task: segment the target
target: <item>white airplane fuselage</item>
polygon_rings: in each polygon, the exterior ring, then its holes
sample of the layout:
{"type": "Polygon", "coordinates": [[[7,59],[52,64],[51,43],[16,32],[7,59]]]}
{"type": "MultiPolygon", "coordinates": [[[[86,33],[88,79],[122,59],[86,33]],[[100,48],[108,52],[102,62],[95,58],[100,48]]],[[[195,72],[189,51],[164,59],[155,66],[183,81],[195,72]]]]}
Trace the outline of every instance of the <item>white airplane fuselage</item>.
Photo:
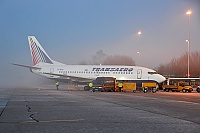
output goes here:
{"type": "Polygon", "coordinates": [[[56,80],[63,79],[70,79],[73,81],[80,79],[80,83],[84,78],[86,82],[88,78],[88,80],[93,80],[97,78],[98,77],[113,77],[117,79],[115,80],[142,81],[149,81],[160,83],[164,81],[165,81],[165,77],[161,76],[163,75],[157,74],[154,70],[143,67],[135,66],[124,66],[104,65],[64,65],[66,64],[61,65],[57,65],[45,63],[40,63],[37,65],[35,65],[35,67],[39,67],[42,69],[32,69],[32,72],[45,77],[56,80]]]}

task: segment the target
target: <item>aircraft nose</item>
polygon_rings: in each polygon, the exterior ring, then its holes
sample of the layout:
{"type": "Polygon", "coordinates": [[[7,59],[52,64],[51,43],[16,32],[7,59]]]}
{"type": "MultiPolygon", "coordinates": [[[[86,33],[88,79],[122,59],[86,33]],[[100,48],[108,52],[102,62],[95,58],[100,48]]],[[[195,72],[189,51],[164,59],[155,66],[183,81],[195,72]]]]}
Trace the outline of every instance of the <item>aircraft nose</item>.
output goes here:
{"type": "Polygon", "coordinates": [[[164,76],[160,75],[159,82],[160,83],[165,81],[166,79],[164,76]]]}

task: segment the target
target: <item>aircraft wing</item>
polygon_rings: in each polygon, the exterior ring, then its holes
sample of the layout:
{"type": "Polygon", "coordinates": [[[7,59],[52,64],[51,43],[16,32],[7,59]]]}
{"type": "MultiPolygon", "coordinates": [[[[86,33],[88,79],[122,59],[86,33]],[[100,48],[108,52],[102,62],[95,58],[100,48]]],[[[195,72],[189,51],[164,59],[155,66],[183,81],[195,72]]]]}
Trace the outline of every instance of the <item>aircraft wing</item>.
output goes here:
{"type": "Polygon", "coordinates": [[[69,79],[73,81],[86,82],[90,82],[94,79],[92,78],[86,78],[82,77],[70,76],[65,74],[61,74],[49,73],[44,73],[47,74],[57,76],[58,76],[69,79]]]}
{"type": "Polygon", "coordinates": [[[19,66],[31,69],[42,69],[39,67],[29,66],[20,64],[12,63],[10,64],[14,65],[19,66]]]}

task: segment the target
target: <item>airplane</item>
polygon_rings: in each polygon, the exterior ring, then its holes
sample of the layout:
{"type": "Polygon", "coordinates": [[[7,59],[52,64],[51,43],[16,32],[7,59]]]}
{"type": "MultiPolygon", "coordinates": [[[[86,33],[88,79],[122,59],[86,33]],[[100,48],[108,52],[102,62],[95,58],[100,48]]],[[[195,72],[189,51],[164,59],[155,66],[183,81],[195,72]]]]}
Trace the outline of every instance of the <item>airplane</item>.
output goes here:
{"type": "Polygon", "coordinates": [[[148,68],[137,66],[132,66],[100,65],[68,65],[52,60],[48,55],[40,44],[35,37],[36,36],[28,36],[28,43],[29,41],[30,50],[32,58],[33,66],[24,65],[20,64],[13,63],[13,65],[21,66],[22,67],[29,68],[31,72],[47,78],[52,79],[59,82],[71,81],[80,82],[86,82],[88,83],[94,80],[98,77],[113,77],[117,79],[115,80],[122,81],[129,81],[136,82],[140,84],[142,84],[142,82],[153,82],[160,83],[166,80],[167,79],[163,76],[159,74],[154,70],[148,68]]]}

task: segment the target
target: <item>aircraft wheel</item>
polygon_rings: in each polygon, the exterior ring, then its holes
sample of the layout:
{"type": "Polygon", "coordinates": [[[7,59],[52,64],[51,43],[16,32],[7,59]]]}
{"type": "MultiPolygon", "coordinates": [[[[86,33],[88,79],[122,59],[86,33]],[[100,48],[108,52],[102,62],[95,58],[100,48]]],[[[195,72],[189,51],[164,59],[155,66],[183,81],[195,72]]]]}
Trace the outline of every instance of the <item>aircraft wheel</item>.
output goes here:
{"type": "Polygon", "coordinates": [[[153,88],[152,91],[154,93],[156,93],[156,88],[153,88]]]}
{"type": "Polygon", "coordinates": [[[144,93],[147,93],[147,90],[145,88],[144,93]]]}
{"type": "Polygon", "coordinates": [[[184,93],[187,91],[184,89],[181,91],[184,93]]]}
{"type": "Polygon", "coordinates": [[[146,86],[143,91],[145,93],[149,92],[148,91],[148,88],[146,86]]]}
{"type": "Polygon", "coordinates": [[[90,87],[86,86],[84,87],[84,91],[89,91],[90,89],[90,87]]]}

